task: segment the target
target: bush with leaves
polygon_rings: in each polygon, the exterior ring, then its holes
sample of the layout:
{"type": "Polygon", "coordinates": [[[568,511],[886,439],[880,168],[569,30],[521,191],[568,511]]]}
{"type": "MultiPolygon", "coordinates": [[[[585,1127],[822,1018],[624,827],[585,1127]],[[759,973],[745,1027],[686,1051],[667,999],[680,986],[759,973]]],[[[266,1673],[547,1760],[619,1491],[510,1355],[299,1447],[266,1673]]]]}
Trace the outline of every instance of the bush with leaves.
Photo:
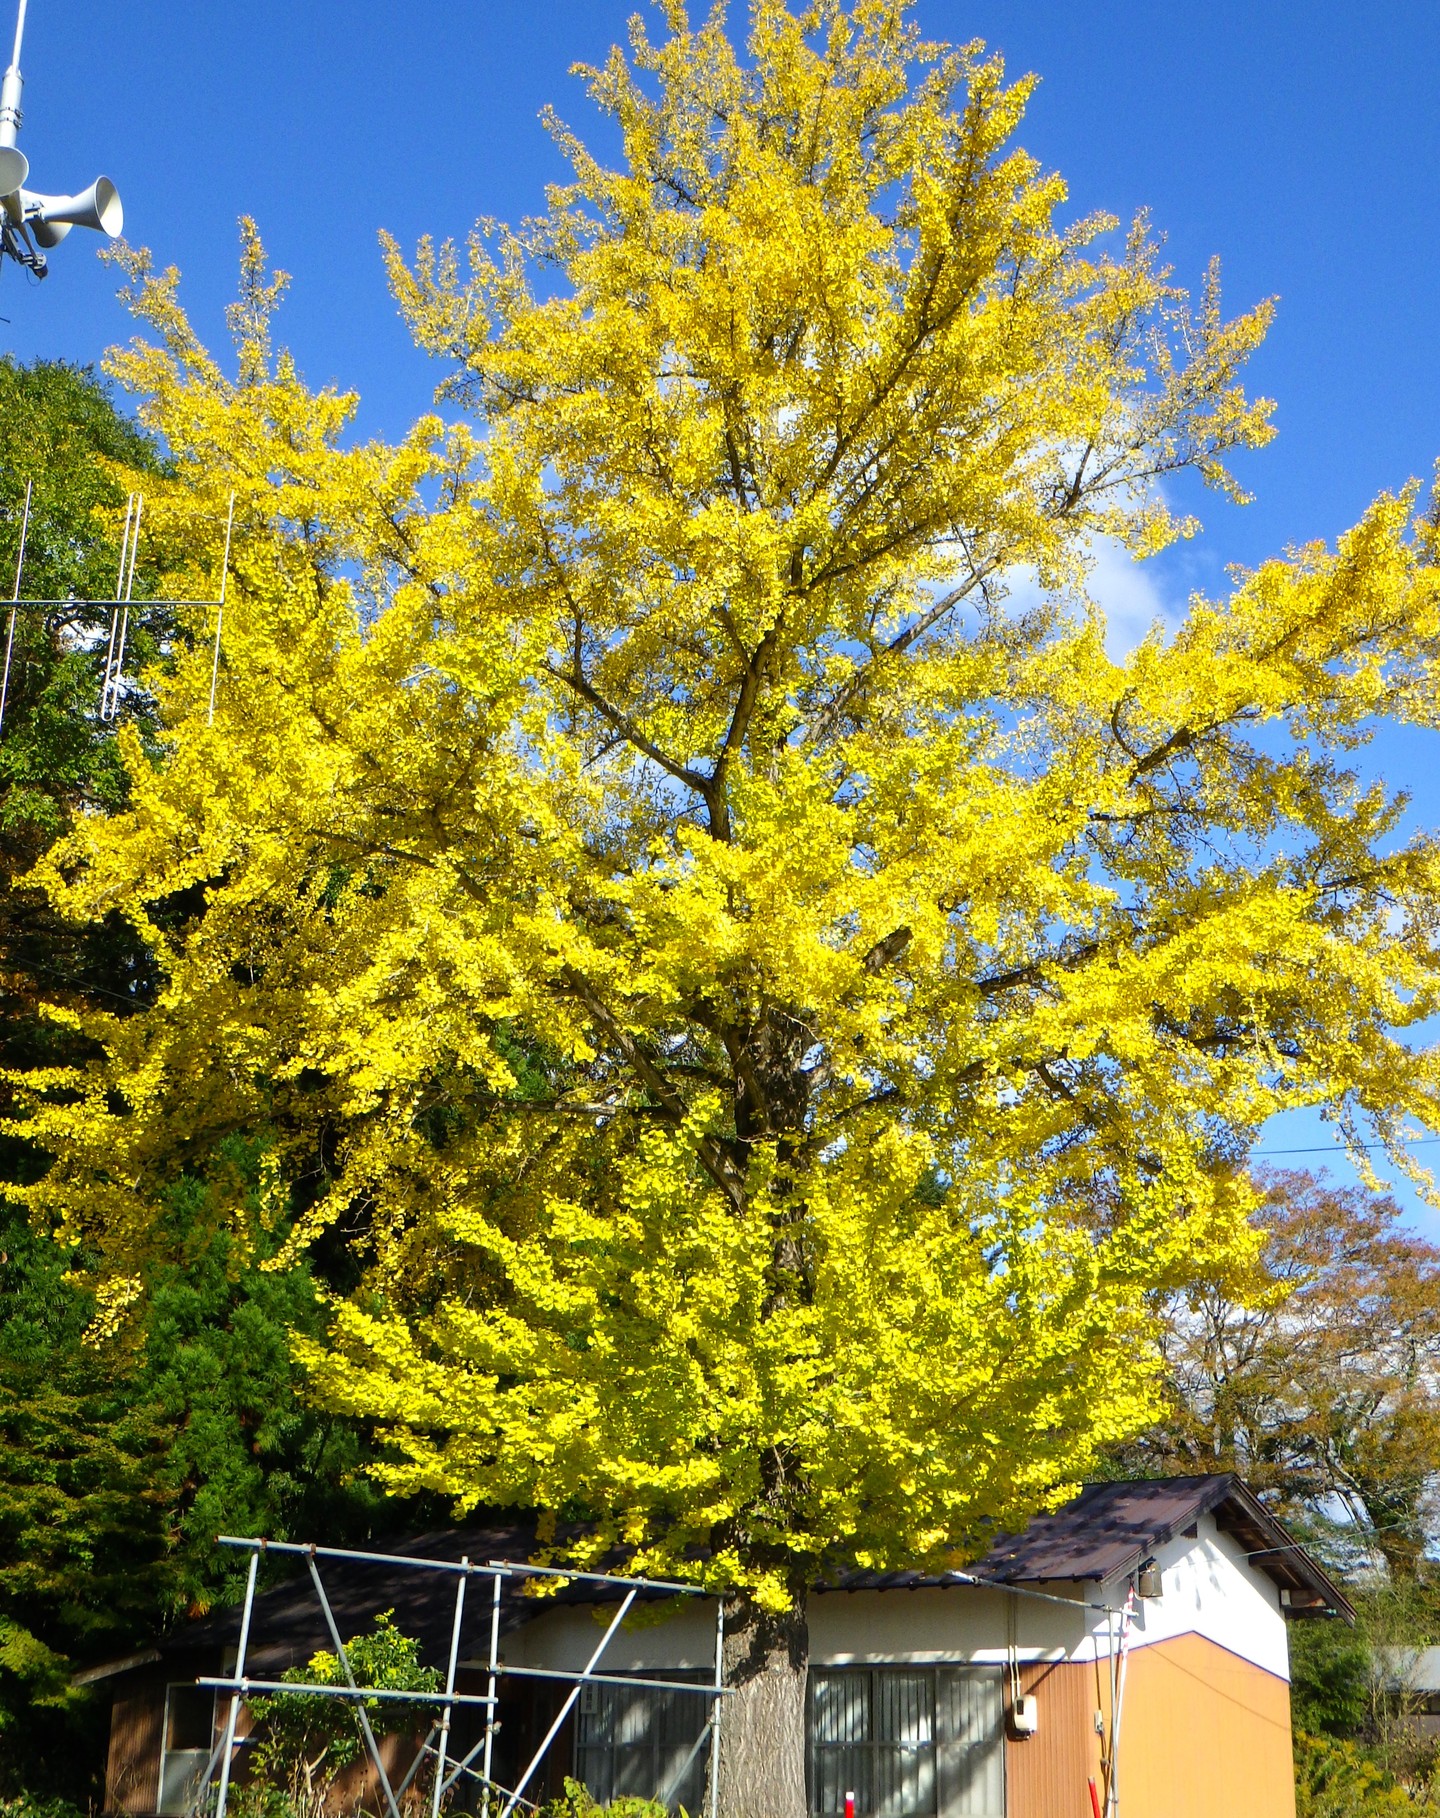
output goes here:
{"type": "Polygon", "coordinates": [[[0,1798],[0,1818],[88,1818],[82,1808],[62,1798],[40,1798],[25,1792],[13,1798],[0,1798]]]}
{"type": "MultiPolygon", "coordinates": [[[[339,1776],[362,1758],[364,1747],[355,1703],[312,1695],[280,1693],[250,1701],[259,1736],[251,1754],[251,1774],[240,1818],[275,1818],[278,1796],[292,1812],[319,1817],[339,1776]]],[[[376,1616],[374,1631],[346,1640],[345,1651],[356,1684],[363,1689],[434,1692],[440,1683],[436,1670],[420,1663],[418,1643],[394,1626],[392,1610],[376,1616]]],[[[413,1732],[424,1725],[428,1707],[396,1700],[367,1698],[363,1706],[375,1735],[413,1732]]],[[[345,1685],[345,1672],[336,1654],[321,1650],[304,1667],[287,1669],[282,1678],[297,1685],[345,1685]]]]}
{"type": "MultiPolygon", "coordinates": [[[[671,1818],[668,1809],[663,1803],[636,1797],[620,1797],[606,1806],[595,1800],[582,1783],[568,1777],[564,1781],[563,1795],[541,1807],[540,1818],[671,1818]]],[[[679,1810],[679,1818],[687,1818],[682,1806],[679,1810]]]]}
{"type": "Polygon", "coordinates": [[[1373,1657],[1368,1633],[1337,1622],[1293,1623],[1289,1635],[1293,1720],[1297,1733],[1351,1740],[1361,1734],[1371,1713],[1373,1657]]]}
{"type": "Polygon", "coordinates": [[[1416,1813],[1435,1810],[1430,1787],[1411,1791],[1389,1774],[1355,1742],[1300,1733],[1295,1738],[1296,1818],[1413,1818],[1416,1813]]]}

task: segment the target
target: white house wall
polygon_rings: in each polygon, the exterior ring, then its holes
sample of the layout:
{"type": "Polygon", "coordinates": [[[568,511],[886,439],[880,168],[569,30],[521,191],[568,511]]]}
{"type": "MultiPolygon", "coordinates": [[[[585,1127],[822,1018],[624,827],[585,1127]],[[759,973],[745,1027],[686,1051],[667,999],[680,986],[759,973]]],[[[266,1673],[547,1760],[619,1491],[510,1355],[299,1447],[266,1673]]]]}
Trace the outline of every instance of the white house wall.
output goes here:
{"type": "MultiPolygon", "coordinates": [[[[970,1660],[1003,1665],[1007,1655],[1007,1604],[1012,1605],[1019,1659],[1089,1661],[1107,1656],[1113,1622],[1089,1604],[1124,1604],[1125,1581],[1102,1587],[1093,1583],[1037,1586],[1075,1603],[1074,1614],[1059,1605],[995,1590],[968,1587],[822,1593],[812,1597],[809,1614],[811,1660],[817,1665],[970,1660]]],[[[1161,1573],[1162,1597],[1137,1600],[1129,1645],[1140,1647],[1195,1633],[1279,1677],[1288,1678],[1287,1639],[1277,1589],[1245,1556],[1238,1544],[1204,1517],[1194,1539],[1179,1537],[1154,1554],[1161,1573]]],[[[714,1671],[716,1614],[713,1600],[693,1598],[659,1621],[647,1615],[637,1626],[623,1628],[608,1645],[597,1671],[673,1670],[714,1671]]],[[[502,1657],[507,1664],[576,1672],[585,1666],[613,1613],[569,1606],[545,1614],[503,1640],[502,1657]]]]}
{"type": "Polygon", "coordinates": [[[829,1593],[815,1597],[810,1604],[811,1659],[818,1664],[865,1664],[904,1660],[931,1661],[957,1660],[1003,1664],[1007,1659],[1007,1605],[1013,1607],[1017,1646],[1021,1660],[1092,1658],[1085,1641],[1094,1616],[1078,1599],[1099,1599],[1099,1586],[1046,1586],[1053,1595],[1077,1598],[1074,1613],[1050,1603],[974,1587],[829,1593]]]}
{"type": "MultiPolygon", "coordinates": [[[[649,1611],[641,1617],[639,1626],[622,1628],[607,1647],[597,1671],[640,1672],[645,1669],[714,1671],[717,1616],[713,1599],[689,1599],[657,1622],[649,1611]]],[[[582,1606],[560,1607],[502,1638],[501,1656],[505,1664],[571,1672],[582,1669],[598,1644],[615,1612],[614,1604],[596,1610],[582,1606]]]]}
{"type": "Polygon", "coordinates": [[[1154,1554],[1161,1571],[1162,1597],[1154,1600],[1137,1599],[1131,1647],[1151,1644],[1185,1634],[1199,1634],[1278,1677],[1289,1680],[1286,1620],[1281,1610],[1278,1588],[1247,1556],[1235,1538],[1219,1532],[1212,1517],[1200,1520],[1198,1539],[1178,1538],[1154,1554]]]}

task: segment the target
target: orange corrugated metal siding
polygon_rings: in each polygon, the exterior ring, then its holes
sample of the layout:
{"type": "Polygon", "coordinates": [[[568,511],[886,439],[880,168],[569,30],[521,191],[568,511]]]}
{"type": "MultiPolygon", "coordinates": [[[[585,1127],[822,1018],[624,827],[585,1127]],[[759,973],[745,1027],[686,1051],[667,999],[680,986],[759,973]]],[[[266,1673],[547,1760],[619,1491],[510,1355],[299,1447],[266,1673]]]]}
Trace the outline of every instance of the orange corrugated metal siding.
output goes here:
{"type": "Polygon", "coordinates": [[[1022,1691],[1038,1700],[1038,1731],[1028,1738],[1008,1737],[1006,1745],[1007,1818],[1091,1818],[1087,1778],[1099,1774],[1099,1749],[1094,1723],[1096,1704],[1096,1678],[1094,1665],[1064,1662],[1030,1664],[1021,1669],[1022,1691]]]}
{"type": "Polygon", "coordinates": [[[1244,1814],[1244,1818],[1294,1818],[1295,1808],[1290,1725],[1290,1696],[1287,1682],[1193,1633],[1135,1650],[1130,1656],[1122,1714],[1118,1785],[1121,1818],[1216,1818],[1216,1814],[1244,1814]]]}

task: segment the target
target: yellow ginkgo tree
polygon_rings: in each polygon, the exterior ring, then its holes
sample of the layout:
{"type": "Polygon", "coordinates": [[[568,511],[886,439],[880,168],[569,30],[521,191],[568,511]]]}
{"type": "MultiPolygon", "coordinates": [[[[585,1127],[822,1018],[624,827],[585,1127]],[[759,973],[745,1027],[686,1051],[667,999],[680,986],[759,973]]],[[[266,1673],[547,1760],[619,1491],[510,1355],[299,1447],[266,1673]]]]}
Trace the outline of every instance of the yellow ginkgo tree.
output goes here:
{"type": "Polygon", "coordinates": [[[1223,320],[1213,279],[1193,308],[1168,277],[1143,224],[1062,223],[1065,188],[1013,142],[1028,92],[980,52],[923,46],[898,0],[824,1],[802,15],[754,0],[745,48],[680,14],[589,77],[624,149],[612,170],[557,124],[574,175],[528,226],[390,260],[396,294],[419,343],[444,362],[443,408],[393,448],[346,440],[351,399],[309,392],[268,341],[275,288],[249,235],[234,382],[192,336],[169,275],[131,256],[131,298],[154,333],[111,361],[177,460],[146,520],[176,542],[238,492],[236,552],[213,723],[208,622],[156,679],[168,743],[154,762],[131,740],[129,810],[77,828],[43,876],[72,916],[125,915],[151,943],[161,984],[139,1013],[89,1019],[93,1065],[30,1079],[29,1133],[55,1156],[33,1205],[98,1263],[108,1318],[141,1293],[166,1184],[179,1169],[210,1178],[212,1214],[271,1251],[349,1245],[355,1289],[335,1299],[332,1343],[309,1354],[316,1393],[387,1431],[393,1484],[574,1517],[586,1537],[566,1554],[706,1580],[732,1600],[721,1797],[728,1818],[799,1818],[807,1589],[838,1567],[952,1557],[1066,1489],[1156,1405],[1148,1294],[1250,1268],[1254,1196],[1239,1165],[1264,1118],[1309,1105],[1396,1146],[1408,1121],[1437,1119],[1437,1058],[1408,1034],[1436,1011],[1440,859],[1430,837],[1401,834],[1397,797],[1354,780],[1352,751],[1381,718],[1433,724],[1440,614],[1435,527],[1405,490],[1338,541],[1267,564],[1114,662],[1087,581],[1102,538],[1142,556],[1192,528],[1167,505],[1167,477],[1186,469],[1233,495],[1226,457],[1269,434],[1237,378],[1268,311],[1223,320]],[[259,1198],[214,1159],[236,1129],[267,1140],[259,1198]]]}

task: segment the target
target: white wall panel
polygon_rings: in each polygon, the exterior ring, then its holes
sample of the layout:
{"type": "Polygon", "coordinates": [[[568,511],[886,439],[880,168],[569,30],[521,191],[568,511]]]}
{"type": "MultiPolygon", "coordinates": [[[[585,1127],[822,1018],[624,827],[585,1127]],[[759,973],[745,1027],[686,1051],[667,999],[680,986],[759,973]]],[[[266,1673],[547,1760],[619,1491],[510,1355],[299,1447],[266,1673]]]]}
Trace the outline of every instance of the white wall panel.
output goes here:
{"type": "MultiPolygon", "coordinates": [[[[1053,1604],[979,1588],[833,1592],[813,1596],[810,1607],[811,1659],[817,1664],[960,1660],[1002,1664],[1007,1656],[1007,1604],[1013,1602],[1016,1640],[1021,1660],[1091,1660],[1108,1652],[1107,1618],[1086,1603],[1124,1603],[1124,1582],[1103,1587],[1093,1584],[1036,1587],[1075,1601],[1074,1613],[1053,1604]]],[[[1193,1632],[1280,1677],[1288,1678],[1287,1637],[1276,1588],[1231,1537],[1219,1533],[1212,1519],[1203,1518],[1195,1539],[1178,1538],[1156,1552],[1163,1592],[1158,1600],[1137,1599],[1130,1646],[1139,1647],[1193,1632]]],[[[713,1669],[715,1624],[714,1602],[693,1599],[658,1621],[647,1611],[639,1626],[622,1630],[607,1650],[600,1670],[713,1669]]],[[[504,1641],[503,1656],[511,1664],[577,1670],[593,1651],[614,1606],[598,1622],[589,1610],[571,1607],[549,1611],[504,1641]]]]}

